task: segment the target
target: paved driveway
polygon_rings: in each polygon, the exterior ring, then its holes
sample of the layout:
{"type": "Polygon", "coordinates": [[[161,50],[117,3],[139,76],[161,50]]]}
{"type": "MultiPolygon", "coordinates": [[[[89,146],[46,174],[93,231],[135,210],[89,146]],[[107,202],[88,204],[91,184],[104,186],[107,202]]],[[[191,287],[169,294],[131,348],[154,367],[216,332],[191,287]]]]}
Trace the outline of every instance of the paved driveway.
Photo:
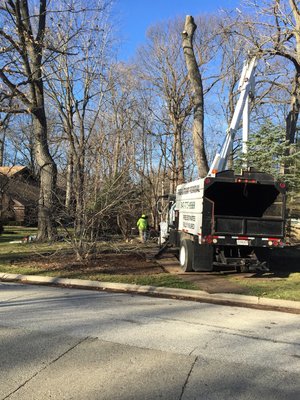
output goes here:
{"type": "Polygon", "coordinates": [[[112,293],[0,283],[0,399],[86,399],[181,399],[230,400],[234,399],[295,400],[300,398],[300,315],[196,303],[191,302],[112,293]]]}

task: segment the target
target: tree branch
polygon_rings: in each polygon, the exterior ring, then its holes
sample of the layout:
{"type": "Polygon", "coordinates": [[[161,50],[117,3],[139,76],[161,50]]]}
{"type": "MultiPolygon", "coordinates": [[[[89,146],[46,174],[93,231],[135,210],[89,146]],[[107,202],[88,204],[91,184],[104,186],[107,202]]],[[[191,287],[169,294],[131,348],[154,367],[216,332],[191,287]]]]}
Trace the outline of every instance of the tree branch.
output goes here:
{"type": "Polygon", "coordinates": [[[9,88],[12,92],[12,94],[16,95],[17,97],[23,101],[26,105],[31,106],[32,104],[25,95],[25,94],[18,89],[16,85],[11,82],[4,73],[2,69],[0,69],[0,76],[2,80],[9,88]]]}

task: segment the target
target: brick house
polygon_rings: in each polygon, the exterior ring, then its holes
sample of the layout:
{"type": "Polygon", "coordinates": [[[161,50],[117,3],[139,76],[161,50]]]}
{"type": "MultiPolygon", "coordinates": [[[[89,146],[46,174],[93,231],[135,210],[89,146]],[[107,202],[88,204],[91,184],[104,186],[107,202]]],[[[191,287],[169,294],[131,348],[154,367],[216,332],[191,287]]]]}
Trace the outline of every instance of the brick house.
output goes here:
{"type": "Polygon", "coordinates": [[[35,225],[37,222],[37,209],[39,194],[39,186],[27,167],[19,166],[13,166],[11,167],[0,167],[0,204],[1,220],[5,223],[13,222],[22,225],[24,224],[29,225],[35,225]]]}

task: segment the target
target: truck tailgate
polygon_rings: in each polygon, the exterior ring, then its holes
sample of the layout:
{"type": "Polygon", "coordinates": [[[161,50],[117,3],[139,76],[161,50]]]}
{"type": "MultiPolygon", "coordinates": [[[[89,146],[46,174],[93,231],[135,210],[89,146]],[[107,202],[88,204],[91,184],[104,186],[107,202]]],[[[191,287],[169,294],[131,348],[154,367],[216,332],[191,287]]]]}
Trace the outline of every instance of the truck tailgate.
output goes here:
{"type": "Polygon", "coordinates": [[[225,234],[236,235],[249,236],[249,235],[258,237],[267,236],[283,237],[284,233],[284,220],[282,219],[245,218],[233,216],[220,216],[216,215],[214,218],[214,223],[213,234],[225,234]]]}

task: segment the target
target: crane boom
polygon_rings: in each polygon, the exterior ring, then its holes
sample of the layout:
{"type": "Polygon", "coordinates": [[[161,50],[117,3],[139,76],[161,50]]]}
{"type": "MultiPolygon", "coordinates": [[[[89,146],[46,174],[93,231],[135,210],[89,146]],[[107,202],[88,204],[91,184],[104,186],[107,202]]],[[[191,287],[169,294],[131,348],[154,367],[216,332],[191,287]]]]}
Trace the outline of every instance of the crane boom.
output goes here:
{"type": "Polygon", "coordinates": [[[213,176],[218,172],[225,170],[228,159],[236,133],[240,126],[241,120],[243,117],[243,123],[244,127],[243,132],[243,152],[246,152],[246,143],[248,139],[249,113],[249,97],[253,97],[255,81],[255,69],[257,62],[256,57],[252,57],[251,59],[245,61],[242,72],[239,84],[239,90],[240,94],[233,116],[224,141],[220,151],[216,154],[212,164],[208,173],[208,176],[213,176]]]}

